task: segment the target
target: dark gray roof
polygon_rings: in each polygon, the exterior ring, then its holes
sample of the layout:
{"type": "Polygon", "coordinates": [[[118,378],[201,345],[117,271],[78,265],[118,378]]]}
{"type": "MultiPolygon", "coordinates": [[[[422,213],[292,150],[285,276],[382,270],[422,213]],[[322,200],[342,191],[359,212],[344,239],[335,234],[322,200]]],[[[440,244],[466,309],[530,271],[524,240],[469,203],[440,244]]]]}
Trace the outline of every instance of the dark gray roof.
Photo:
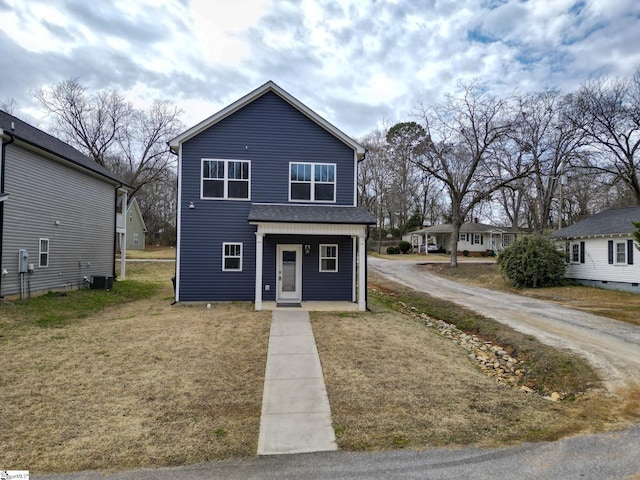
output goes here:
{"type": "Polygon", "coordinates": [[[21,120],[1,110],[0,111],[0,127],[5,133],[31,145],[53,154],[81,167],[118,183],[122,183],[125,187],[130,187],[126,182],[73,147],[68,144],[21,120]]]}
{"type": "Polygon", "coordinates": [[[629,234],[635,230],[631,222],[636,222],[640,221],[640,206],[630,207],[603,211],[584,220],[554,232],[551,236],[555,238],[570,238],[600,235],[610,235],[629,234]]]}
{"type": "Polygon", "coordinates": [[[271,204],[253,204],[248,215],[248,221],[253,222],[275,222],[298,223],[335,224],[376,224],[375,220],[363,207],[354,207],[330,205],[293,205],[271,204]]]}

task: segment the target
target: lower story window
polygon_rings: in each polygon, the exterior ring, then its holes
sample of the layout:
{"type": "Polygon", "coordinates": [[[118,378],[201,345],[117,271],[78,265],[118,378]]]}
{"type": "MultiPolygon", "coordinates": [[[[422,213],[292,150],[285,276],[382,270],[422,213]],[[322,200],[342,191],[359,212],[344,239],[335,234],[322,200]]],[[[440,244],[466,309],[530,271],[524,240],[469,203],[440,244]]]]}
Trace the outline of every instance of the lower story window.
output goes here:
{"type": "Polygon", "coordinates": [[[627,264],[627,246],[626,242],[615,242],[615,264],[627,264]]]}
{"type": "Polygon", "coordinates": [[[139,234],[135,233],[137,234],[133,234],[133,241],[134,245],[139,245],[139,234]]]}
{"type": "Polygon", "coordinates": [[[223,248],[222,271],[242,271],[242,243],[223,243],[223,248]]]}
{"type": "Polygon", "coordinates": [[[49,239],[41,238],[39,241],[39,267],[48,267],[49,261],[49,239]]]}
{"type": "Polygon", "coordinates": [[[320,272],[337,272],[338,270],[337,260],[338,250],[338,245],[326,245],[320,244],[320,272]]]}

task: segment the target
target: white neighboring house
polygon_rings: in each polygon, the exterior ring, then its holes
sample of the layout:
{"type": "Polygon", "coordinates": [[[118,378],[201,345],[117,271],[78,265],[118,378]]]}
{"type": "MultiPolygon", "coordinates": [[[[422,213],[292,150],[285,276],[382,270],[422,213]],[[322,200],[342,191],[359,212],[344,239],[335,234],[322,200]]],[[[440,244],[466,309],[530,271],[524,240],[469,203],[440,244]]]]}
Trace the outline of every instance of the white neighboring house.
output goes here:
{"type": "Polygon", "coordinates": [[[631,233],[635,230],[631,222],[640,221],[640,206],[630,207],[603,211],[589,218],[553,233],[552,239],[564,241],[567,255],[567,268],[565,277],[584,285],[640,293],[640,254],[637,250],[631,233]]]}
{"type": "MultiPolygon", "coordinates": [[[[462,255],[465,250],[471,256],[483,256],[497,254],[516,239],[517,235],[513,228],[503,227],[474,222],[461,224],[457,248],[458,254],[462,255]]],[[[447,254],[451,252],[453,225],[449,224],[442,224],[428,227],[405,234],[402,239],[410,243],[416,252],[424,253],[423,245],[436,245],[438,250],[445,250],[447,254]]]]}
{"type": "Polygon", "coordinates": [[[145,250],[145,234],[148,232],[136,198],[133,198],[128,204],[126,212],[126,220],[127,226],[126,237],[127,243],[126,250],[145,250]]]}

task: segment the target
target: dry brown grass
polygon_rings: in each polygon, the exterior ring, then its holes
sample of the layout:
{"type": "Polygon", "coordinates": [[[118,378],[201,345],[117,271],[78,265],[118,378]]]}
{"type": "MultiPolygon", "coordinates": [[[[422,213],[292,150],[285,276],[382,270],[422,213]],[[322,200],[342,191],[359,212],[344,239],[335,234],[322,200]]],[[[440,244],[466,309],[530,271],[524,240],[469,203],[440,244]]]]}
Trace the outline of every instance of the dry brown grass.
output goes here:
{"type": "Polygon", "coordinates": [[[142,250],[127,250],[126,258],[131,259],[176,259],[176,251],[175,247],[164,247],[149,246],[142,250]]]}
{"type": "Polygon", "coordinates": [[[249,303],[220,304],[209,310],[202,306],[170,306],[172,264],[130,264],[127,278],[164,279],[164,285],[160,292],[151,298],[113,307],[62,328],[52,329],[35,327],[14,332],[10,339],[0,345],[3,362],[0,384],[0,466],[29,469],[33,472],[59,472],[92,469],[124,470],[133,468],[184,464],[223,458],[255,455],[257,444],[270,316],[269,312],[255,312],[249,303]]]}
{"type": "Polygon", "coordinates": [[[503,278],[499,273],[495,264],[468,264],[464,263],[452,270],[448,265],[428,264],[420,267],[442,276],[466,283],[534,298],[556,302],[565,306],[633,324],[640,325],[640,295],[632,293],[580,286],[567,286],[543,288],[527,288],[517,289],[512,286],[511,282],[503,278]]]}
{"type": "Polygon", "coordinates": [[[372,450],[407,447],[414,448],[469,445],[492,446],[522,441],[549,440],[580,432],[595,431],[628,425],[630,412],[624,412],[627,404],[600,391],[578,396],[574,402],[553,403],[534,395],[526,395],[514,388],[502,386],[480,372],[468,358],[466,351],[434,333],[416,319],[388,309],[375,301],[370,302],[372,312],[353,314],[312,313],[314,331],[322,363],[339,446],[351,450],[372,450]]]}

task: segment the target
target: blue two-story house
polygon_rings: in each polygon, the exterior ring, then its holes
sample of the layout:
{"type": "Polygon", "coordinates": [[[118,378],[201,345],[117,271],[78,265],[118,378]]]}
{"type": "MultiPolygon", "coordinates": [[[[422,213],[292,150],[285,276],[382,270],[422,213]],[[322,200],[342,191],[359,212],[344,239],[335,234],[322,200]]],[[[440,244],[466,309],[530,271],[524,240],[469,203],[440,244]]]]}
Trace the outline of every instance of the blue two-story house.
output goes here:
{"type": "Polygon", "coordinates": [[[366,210],[357,206],[357,168],[365,153],[362,146],[272,82],[268,82],[172,140],[169,147],[178,157],[178,200],[176,279],[176,301],[254,301],[256,310],[262,310],[264,301],[285,306],[314,301],[354,301],[360,310],[366,310],[366,240],[369,225],[376,222],[366,210]]]}

